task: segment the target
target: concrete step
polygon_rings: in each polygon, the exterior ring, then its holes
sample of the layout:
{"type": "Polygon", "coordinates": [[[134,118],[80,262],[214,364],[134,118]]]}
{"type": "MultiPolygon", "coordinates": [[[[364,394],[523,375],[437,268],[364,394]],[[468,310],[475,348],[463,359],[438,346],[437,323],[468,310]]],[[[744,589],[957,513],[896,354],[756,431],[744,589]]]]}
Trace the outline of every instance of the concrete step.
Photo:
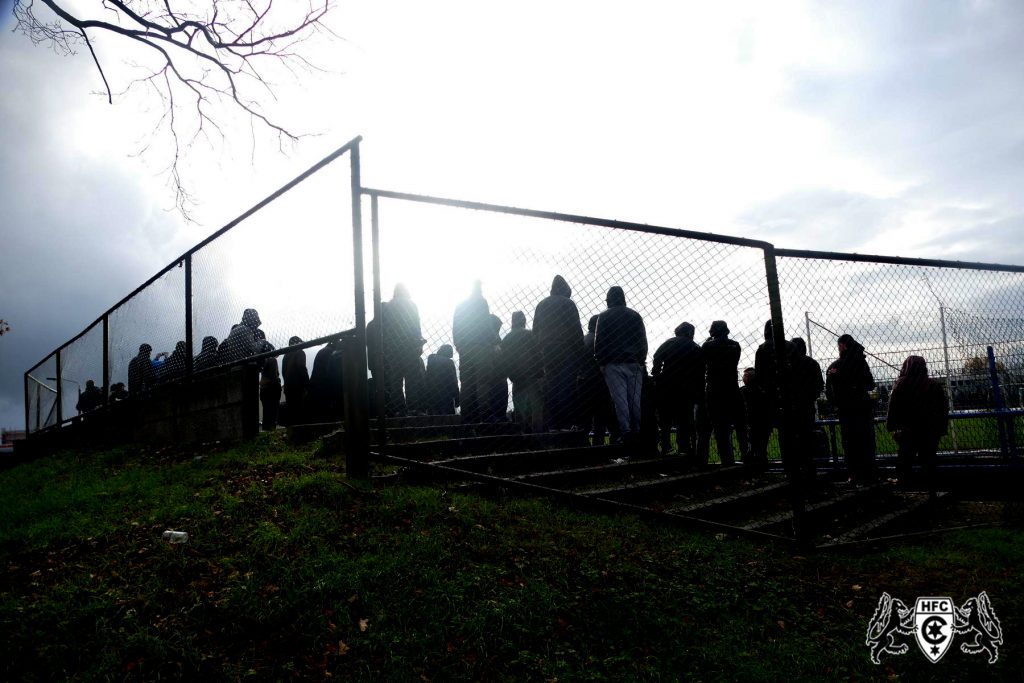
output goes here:
{"type": "Polygon", "coordinates": [[[783,481],[772,483],[730,495],[700,502],[668,508],[666,512],[705,519],[718,520],[730,515],[739,515],[763,504],[766,500],[785,496],[789,486],[788,482],[783,481]]]}
{"type": "MultiPolygon", "coordinates": [[[[870,486],[837,488],[827,493],[810,497],[804,506],[804,523],[809,533],[824,530],[837,523],[837,520],[859,505],[875,500],[881,492],[892,492],[892,486],[886,482],[870,486]]],[[[760,516],[746,521],[735,520],[745,529],[775,534],[791,534],[793,529],[793,520],[794,516],[789,500],[782,500],[775,508],[764,510],[760,516]]]]}
{"type": "Polygon", "coordinates": [[[690,467],[682,457],[674,456],[645,460],[633,460],[623,463],[612,463],[626,453],[622,446],[603,446],[601,451],[608,454],[602,464],[564,469],[547,472],[537,472],[518,476],[519,480],[553,488],[570,489],[586,486],[593,486],[614,481],[617,485],[634,480],[649,480],[655,476],[677,474],[686,470],[690,467]]]}
{"type": "Polygon", "coordinates": [[[938,492],[933,500],[926,494],[906,495],[898,497],[902,502],[876,516],[838,535],[834,535],[823,544],[824,547],[865,540],[871,538],[879,538],[889,534],[899,525],[908,523],[914,518],[925,515],[952,501],[955,497],[947,492],[938,492]]]}
{"type": "Polygon", "coordinates": [[[713,465],[704,470],[669,477],[665,477],[609,487],[584,491],[589,496],[611,500],[641,504],[669,496],[676,492],[701,488],[709,488],[720,482],[733,480],[749,473],[742,465],[727,466],[713,465]]]}
{"type": "Polygon", "coordinates": [[[528,450],[506,453],[496,453],[481,455],[469,455],[439,460],[431,460],[435,464],[470,472],[503,476],[544,486],[551,485],[532,479],[550,472],[566,471],[566,468],[586,469],[605,465],[622,454],[622,448],[618,446],[592,446],[571,448],[536,450],[528,450]]]}

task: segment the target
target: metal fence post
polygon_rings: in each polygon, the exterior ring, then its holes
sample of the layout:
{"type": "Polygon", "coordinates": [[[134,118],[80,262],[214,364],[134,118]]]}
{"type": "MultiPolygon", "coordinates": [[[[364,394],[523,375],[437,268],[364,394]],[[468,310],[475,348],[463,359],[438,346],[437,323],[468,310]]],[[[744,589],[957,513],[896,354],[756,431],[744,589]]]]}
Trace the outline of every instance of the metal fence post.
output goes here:
{"type": "Polygon", "coordinates": [[[63,422],[63,407],[62,403],[63,399],[63,386],[61,362],[61,351],[59,348],[55,354],[56,362],[56,369],[55,373],[56,381],[56,423],[59,427],[63,422]]]}
{"type": "MultiPolygon", "coordinates": [[[[778,393],[776,397],[781,407],[781,422],[778,428],[780,449],[783,467],[790,485],[790,500],[793,511],[793,521],[794,533],[798,542],[808,541],[804,514],[803,459],[813,456],[808,452],[797,452],[793,439],[794,408],[786,379],[789,375],[789,364],[775,251],[774,246],[768,245],[764,249],[765,270],[772,324],[772,340],[775,352],[776,376],[778,380],[778,393]]],[[[806,449],[807,443],[800,443],[800,447],[806,449]]]]}
{"type": "Polygon", "coordinates": [[[192,255],[190,252],[185,258],[185,317],[186,349],[186,376],[190,377],[193,373],[193,354],[194,350],[193,343],[193,319],[192,296],[192,255]]]}
{"type": "Polygon", "coordinates": [[[371,195],[371,220],[374,318],[377,322],[374,334],[374,362],[379,371],[374,378],[374,404],[377,417],[377,447],[379,453],[384,454],[386,449],[386,416],[385,389],[383,377],[383,342],[382,295],[380,277],[379,209],[377,195],[371,195]]]}
{"type": "Polygon", "coordinates": [[[1013,434],[1013,423],[1007,420],[1005,413],[1006,409],[1002,394],[993,347],[987,346],[987,355],[994,405],[997,416],[997,425],[1001,454],[1007,456],[1016,451],[1013,434]]]}
{"type": "Polygon", "coordinates": [[[105,314],[103,317],[103,354],[102,365],[103,385],[102,392],[104,405],[108,405],[109,399],[110,367],[109,362],[109,316],[105,314]]]}
{"type": "Polygon", "coordinates": [[[360,148],[357,142],[350,150],[353,254],[355,309],[355,334],[352,342],[344,345],[343,357],[346,361],[345,383],[349,389],[345,392],[346,471],[349,477],[365,478],[369,477],[369,401],[367,375],[366,340],[366,322],[361,209],[362,191],[360,168],[360,148]]]}
{"type": "Polygon", "coordinates": [[[23,375],[24,389],[25,431],[27,436],[31,434],[32,432],[30,428],[30,409],[29,386],[29,376],[27,371],[23,375]]]}

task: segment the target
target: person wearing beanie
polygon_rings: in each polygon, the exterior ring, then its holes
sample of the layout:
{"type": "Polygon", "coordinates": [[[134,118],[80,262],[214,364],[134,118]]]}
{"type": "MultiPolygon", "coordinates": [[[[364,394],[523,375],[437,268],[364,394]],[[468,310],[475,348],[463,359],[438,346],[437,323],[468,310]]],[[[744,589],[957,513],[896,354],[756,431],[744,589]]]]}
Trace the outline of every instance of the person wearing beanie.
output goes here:
{"type": "Polygon", "coordinates": [[[859,484],[871,484],[875,479],[875,434],[873,416],[873,401],[869,392],[875,388],[875,381],[866,360],[864,347],[848,334],[842,334],[837,341],[839,358],[828,367],[826,379],[826,396],[836,409],[841,433],[844,456],[850,483],[859,484]]]}
{"type": "Polygon", "coordinates": [[[698,439],[698,465],[708,465],[710,453],[710,434],[714,434],[721,465],[735,465],[731,434],[735,426],[741,426],[736,431],[741,454],[748,451],[747,436],[743,427],[743,412],[742,397],[739,390],[737,371],[741,348],[739,344],[728,336],[730,331],[726,322],[719,320],[713,322],[709,330],[710,336],[701,346],[705,362],[705,406],[699,428],[698,439]]]}
{"type": "Polygon", "coordinates": [[[671,428],[675,423],[678,453],[687,457],[694,457],[696,450],[695,408],[700,402],[699,396],[703,393],[704,363],[701,347],[693,340],[695,329],[690,322],[682,322],[674,331],[674,337],[664,342],[654,353],[652,375],[655,385],[661,451],[664,456],[671,452],[671,428]]]}
{"type": "Polygon", "coordinates": [[[594,337],[594,355],[607,384],[615,410],[622,442],[635,446],[639,444],[641,424],[641,399],[648,345],[645,326],[641,315],[627,306],[623,289],[617,285],[609,289],[606,297],[607,309],[598,316],[594,337]]]}

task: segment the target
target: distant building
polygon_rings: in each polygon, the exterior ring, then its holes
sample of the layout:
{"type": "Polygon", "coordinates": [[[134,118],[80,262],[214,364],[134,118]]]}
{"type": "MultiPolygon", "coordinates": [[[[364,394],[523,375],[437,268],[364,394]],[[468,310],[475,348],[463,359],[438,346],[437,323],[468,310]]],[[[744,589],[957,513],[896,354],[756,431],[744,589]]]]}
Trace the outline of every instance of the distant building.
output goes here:
{"type": "Polygon", "coordinates": [[[13,442],[17,440],[23,440],[26,436],[26,432],[23,430],[0,429],[0,455],[13,454],[13,442]]]}

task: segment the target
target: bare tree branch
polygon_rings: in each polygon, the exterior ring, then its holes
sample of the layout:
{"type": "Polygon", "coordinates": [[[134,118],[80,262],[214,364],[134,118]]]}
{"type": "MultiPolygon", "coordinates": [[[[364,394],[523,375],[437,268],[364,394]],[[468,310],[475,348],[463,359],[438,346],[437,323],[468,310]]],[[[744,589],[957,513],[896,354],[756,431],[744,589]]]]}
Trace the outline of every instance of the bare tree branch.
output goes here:
{"type": "MultiPolygon", "coordinates": [[[[277,101],[273,85],[256,64],[257,59],[266,67],[268,58],[293,75],[298,70],[319,70],[298,52],[306,41],[322,32],[335,36],[322,22],[334,0],[288,0],[287,4],[270,0],[212,0],[190,4],[169,0],[94,0],[95,10],[85,9],[85,3],[71,4],[66,0],[14,0],[14,12],[18,29],[36,45],[45,44],[61,54],[70,55],[84,42],[103,81],[109,104],[126,95],[136,86],[145,82],[157,93],[166,111],[157,120],[154,132],[166,134],[172,147],[167,172],[174,190],[176,207],[185,215],[193,197],[187,189],[181,165],[190,147],[201,136],[211,145],[210,131],[223,143],[227,136],[217,121],[233,109],[248,117],[254,148],[256,126],[276,134],[279,149],[285,140],[293,142],[303,137],[263,108],[263,103],[277,101]],[[112,37],[111,45],[125,55],[148,55],[142,77],[132,78],[123,89],[114,89],[108,79],[107,49],[93,49],[99,36],[112,37]],[[46,22],[36,15],[37,6],[45,7],[54,17],[46,22]]],[[[143,151],[152,151],[152,140],[146,142],[143,151]]]]}

